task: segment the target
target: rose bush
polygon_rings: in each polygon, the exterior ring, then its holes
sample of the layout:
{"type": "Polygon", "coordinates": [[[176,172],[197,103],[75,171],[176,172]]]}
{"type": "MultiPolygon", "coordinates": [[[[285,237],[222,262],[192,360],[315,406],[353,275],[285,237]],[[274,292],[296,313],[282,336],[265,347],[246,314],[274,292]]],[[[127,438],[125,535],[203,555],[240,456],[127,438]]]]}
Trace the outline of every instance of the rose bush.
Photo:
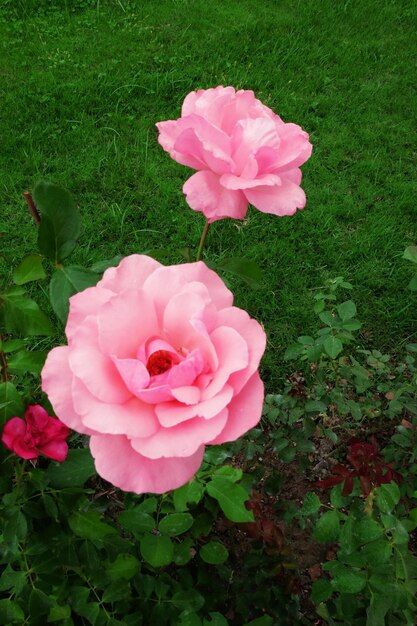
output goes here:
{"type": "Polygon", "coordinates": [[[40,405],[31,405],[27,407],[25,414],[25,420],[19,417],[13,417],[7,421],[3,428],[1,440],[5,446],[23,459],[35,459],[41,454],[54,460],[62,462],[66,459],[68,451],[68,446],[66,439],[70,433],[69,428],[62,423],[55,417],[48,415],[47,411],[40,405]]]}
{"type": "Polygon", "coordinates": [[[285,122],[269,108],[255,98],[253,91],[219,86],[211,89],[194,91],[187,95],[182,106],[182,117],[176,120],[163,121],[156,124],[159,131],[159,142],[175,161],[199,171],[186,181],[183,188],[187,202],[192,209],[203,212],[210,223],[226,217],[241,219],[245,217],[249,202],[261,211],[278,215],[291,215],[305,206],[306,196],[300,185],[302,177],[300,167],[311,156],[312,148],[308,134],[295,124],[285,122]]]}
{"type": "Polygon", "coordinates": [[[90,435],[90,447],[99,475],[125,491],[161,493],[180,486],[192,478],[202,462],[205,444],[218,444],[236,439],[255,425],[261,417],[264,387],[256,370],[265,348],[265,334],[261,326],[244,311],[233,306],[233,297],[220,278],[202,262],[165,267],[146,255],[132,255],[122,260],[118,267],[107,269],[98,285],[72,296],[66,331],[68,345],[55,348],[49,354],[42,373],[42,386],[60,419],[72,429],[90,435]]]}

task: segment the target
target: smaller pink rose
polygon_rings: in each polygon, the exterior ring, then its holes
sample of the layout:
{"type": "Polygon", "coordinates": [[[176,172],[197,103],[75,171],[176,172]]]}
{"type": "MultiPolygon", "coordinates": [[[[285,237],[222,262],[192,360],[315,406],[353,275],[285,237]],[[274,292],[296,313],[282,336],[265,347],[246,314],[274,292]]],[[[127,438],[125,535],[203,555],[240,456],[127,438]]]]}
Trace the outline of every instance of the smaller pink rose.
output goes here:
{"type": "Polygon", "coordinates": [[[159,131],[159,143],[174,160],[198,171],[185,182],[183,189],[187,202],[192,209],[203,213],[210,223],[225,218],[244,219],[249,203],[262,212],[280,216],[291,215],[306,205],[306,196],[300,185],[302,176],[300,166],[309,159],[312,149],[308,134],[299,126],[293,123],[285,123],[279,116],[257,99],[251,90],[235,90],[232,86],[214,88],[192,92],[186,96],[182,108],[182,116],[176,120],[163,121],[156,124],[159,131]]]}
{"type": "Polygon", "coordinates": [[[68,446],[66,439],[70,433],[70,429],[61,422],[55,417],[49,416],[46,410],[41,405],[29,405],[25,413],[25,420],[19,417],[13,417],[8,420],[4,426],[1,438],[2,443],[10,450],[19,456],[24,459],[32,459],[37,458],[41,454],[54,460],[61,462],[65,460],[68,452],[68,446]]]}

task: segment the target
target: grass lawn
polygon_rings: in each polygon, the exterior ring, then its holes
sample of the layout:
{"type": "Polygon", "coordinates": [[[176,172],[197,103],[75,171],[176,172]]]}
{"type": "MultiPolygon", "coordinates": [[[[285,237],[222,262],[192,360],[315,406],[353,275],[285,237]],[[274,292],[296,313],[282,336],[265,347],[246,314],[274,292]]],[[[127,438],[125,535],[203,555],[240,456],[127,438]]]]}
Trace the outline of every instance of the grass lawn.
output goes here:
{"type": "Polygon", "coordinates": [[[307,207],[291,218],[277,218],[251,209],[244,224],[227,220],[215,224],[208,237],[207,259],[236,255],[256,260],[265,272],[262,289],[252,291],[236,279],[229,280],[238,304],[265,324],[270,344],[263,368],[268,391],[278,391],[285,373],[281,360],[286,346],[300,334],[306,334],[316,325],[312,295],[326,278],[342,275],[355,286],[352,296],[358,306],[358,317],[364,324],[364,342],[389,351],[416,335],[415,295],[405,289],[414,269],[401,258],[405,247],[416,242],[416,215],[415,136],[417,108],[415,73],[417,5],[410,0],[238,0],[2,0],[0,11],[0,135],[1,139],[0,162],[0,276],[7,284],[12,267],[35,247],[36,232],[20,195],[42,178],[70,188],[79,203],[83,219],[82,246],[70,261],[88,266],[99,259],[157,248],[169,248],[168,262],[181,261],[176,249],[197,246],[204,218],[188,209],[180,189],[192,171],[173,162],[157,143],[156,121],[178,118],[183,97],[191,90],[224,84],[251,90],[286,121],[296,122],[309,132],[315,148],[311,159],[303,168],[307,207]]]}

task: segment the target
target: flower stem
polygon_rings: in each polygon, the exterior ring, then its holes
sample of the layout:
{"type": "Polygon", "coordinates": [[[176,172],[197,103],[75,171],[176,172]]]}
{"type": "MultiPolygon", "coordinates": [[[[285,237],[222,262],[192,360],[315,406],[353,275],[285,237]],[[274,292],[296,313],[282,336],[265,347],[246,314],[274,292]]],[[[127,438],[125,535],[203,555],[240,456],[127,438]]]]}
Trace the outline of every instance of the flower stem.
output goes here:
{"type": "Polygon", "coordinates": [[[210,225],[209,221],[207,220],[202,233],[201,237],[197,254],[196,261],[200,261],[201,260],[204,247],[208,232],[210,225]]]}
{"type": "Polygon", "coordinates": [[[29,210],[36,224],[40,224],[41,220],[41,218],[38,210],[30,193],[31,192],[23,192],[23,196],[25,199],[28,205],[29,210]]]}

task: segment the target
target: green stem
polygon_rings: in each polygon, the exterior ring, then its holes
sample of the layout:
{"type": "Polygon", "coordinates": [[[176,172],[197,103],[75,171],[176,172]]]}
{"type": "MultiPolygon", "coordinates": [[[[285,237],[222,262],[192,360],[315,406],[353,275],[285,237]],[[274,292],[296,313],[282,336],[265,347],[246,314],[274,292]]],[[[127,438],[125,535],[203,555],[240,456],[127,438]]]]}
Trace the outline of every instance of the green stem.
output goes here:
{"type": "Polygon", "coordinates": [[[208,232],[210,225],[210,224],[207,220],[202,233],[201,237],[197,254],[196,261],[200,261],[201,260],[204,247],[208,232]]]}

